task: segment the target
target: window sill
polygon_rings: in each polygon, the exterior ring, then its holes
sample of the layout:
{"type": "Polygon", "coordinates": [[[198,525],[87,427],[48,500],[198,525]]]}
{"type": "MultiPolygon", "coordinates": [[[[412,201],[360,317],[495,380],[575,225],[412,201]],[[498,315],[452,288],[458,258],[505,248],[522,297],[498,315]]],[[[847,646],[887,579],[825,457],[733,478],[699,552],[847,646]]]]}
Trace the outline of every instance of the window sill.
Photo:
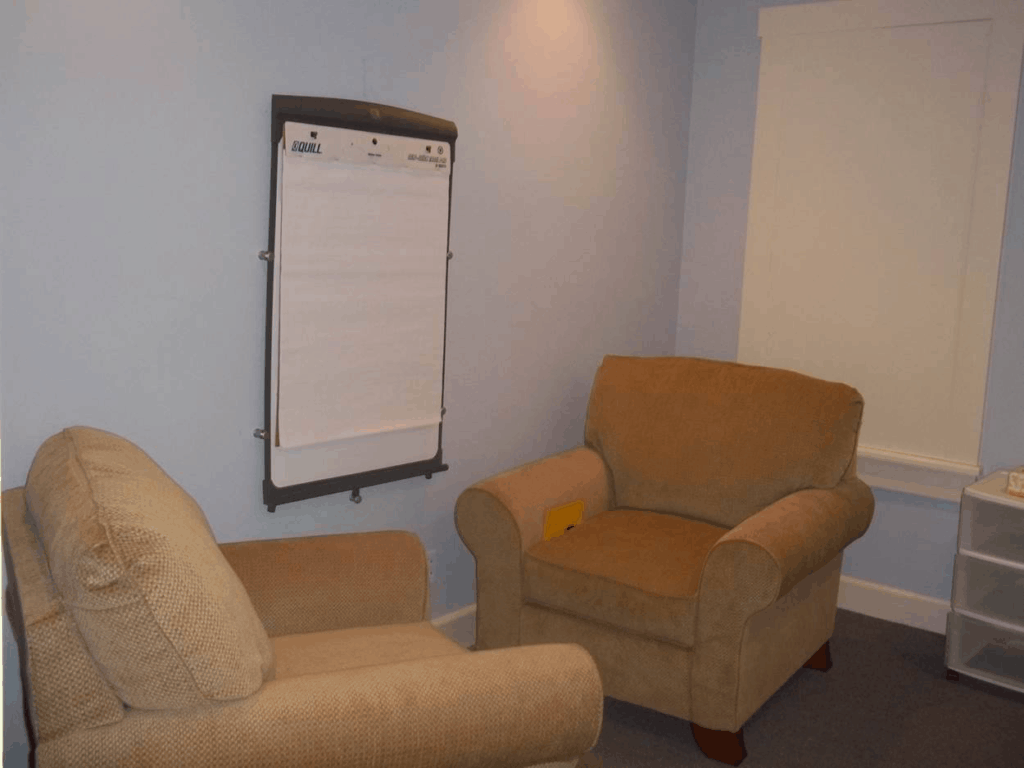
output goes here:
{"type": "Polygon", "coordinates": [[[886,490],[959,503],[963,488],[976,481],[981,471],[980,466],[861,446],[858,450],[858,476],[872,488],[886,490]]]}

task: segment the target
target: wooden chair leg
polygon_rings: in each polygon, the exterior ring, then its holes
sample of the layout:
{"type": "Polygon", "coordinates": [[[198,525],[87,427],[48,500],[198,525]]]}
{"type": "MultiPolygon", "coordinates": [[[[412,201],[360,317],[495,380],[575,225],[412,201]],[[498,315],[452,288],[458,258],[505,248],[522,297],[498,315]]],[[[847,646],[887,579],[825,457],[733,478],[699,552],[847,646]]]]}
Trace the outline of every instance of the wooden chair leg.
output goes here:
{"type": "Polygon", "coordinates": [[[807,668],[819,671],[826,672],[830,670],[832,666],[832,660],[830,652],[829,641],[826,641],[811,657],[803,666],[807,668]]]}
{"type": "Polygon", "coordinates": [[[738,766],[744,760],[747,755],[744,742],[742,728],[736,733],[707,729],[691,722],[691,730],[698,745],[702,752],[708,757],[731,766],[738,766]]]}

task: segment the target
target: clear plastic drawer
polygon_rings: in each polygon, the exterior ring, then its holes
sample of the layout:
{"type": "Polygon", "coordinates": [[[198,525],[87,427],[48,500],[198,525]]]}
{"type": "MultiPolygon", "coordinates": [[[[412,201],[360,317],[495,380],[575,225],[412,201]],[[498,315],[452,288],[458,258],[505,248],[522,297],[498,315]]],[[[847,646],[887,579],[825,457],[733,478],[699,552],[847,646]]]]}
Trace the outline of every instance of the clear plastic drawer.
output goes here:
{"type": "Polygon", "coordinates": [[[962,498],[959,549],[990,555],[1002,559],[1024,563],[1024,499],[1011,496],[1005,492],[1007,472],[997,472],[965,490],[962,498]]]}
{"type": "Polygon", "coordinates": [[[947,643],[946,664],[950,669],[1012,689],[1024,692],[1024,630],[1018,632],[998,627],[951,612],[947,618],[947,643]]]}
{"type": "Polygon", "coordinates": [[[954,610],[979,614],[1019,626],[1024,633],[1024,564],[995,563],[966,553],[956,555],[953,591],[954,610]]]}

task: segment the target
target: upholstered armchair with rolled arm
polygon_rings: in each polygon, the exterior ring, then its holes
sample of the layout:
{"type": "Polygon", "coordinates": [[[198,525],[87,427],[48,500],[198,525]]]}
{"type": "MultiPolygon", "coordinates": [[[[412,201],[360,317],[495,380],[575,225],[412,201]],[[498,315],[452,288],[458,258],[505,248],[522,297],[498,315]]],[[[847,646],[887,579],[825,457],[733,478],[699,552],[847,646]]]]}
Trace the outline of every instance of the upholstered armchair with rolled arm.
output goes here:
{"type": "Polygon", "coordinates": [[[3,547],[9,581],[6,607],[18,643],[34,763],[40,766],[266,766],[513,767],[555,762],[570,766],[598,739],[603,701],[598,672],[588,654],[578,646],[558,645],[469,653],[430,625],[426,556],[414,534],[395,531],[217,544],[200,507],[141,450],[122,438],[94,429],[72,427],[45,441],[34,461],[25,487],[3,493],[3,547]]]}
{"type": "Polygon", "coordinates": [[[703,752],[735,766],[747,755],[741,726],[801,666],[828,670],[843,549],[866,531],[874,513],[873,493],[856,475],[856,450],[864,400],[855,389],[788,371],[692,358],[636,358],[608,356],[597,373],[589,403],[582,446],[512,470],[473,485],[456,502],[457,529],[477,561],[477,647],[490,649],[555,642],[577,642],[595,657],[606,695],[688,720],[703,752]]]}

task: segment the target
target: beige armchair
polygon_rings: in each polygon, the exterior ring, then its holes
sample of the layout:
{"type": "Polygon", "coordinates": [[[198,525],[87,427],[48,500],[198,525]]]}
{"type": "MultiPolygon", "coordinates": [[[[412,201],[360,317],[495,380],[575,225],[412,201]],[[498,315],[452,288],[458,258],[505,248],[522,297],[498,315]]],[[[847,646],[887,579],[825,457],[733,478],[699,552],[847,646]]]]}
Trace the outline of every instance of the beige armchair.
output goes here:
{"type": "Polygon", "coordinates": [[[843,549],[866,531],[874,512],[873,493],[857,476],[855,458],[863,401],[856,389],[787,371],[688,358],[633,358],[607,356],[597,373],[588,407],[584,445],[490,478],[467,489],[456,502],[457,529],[476,560],[478,649],[573,641],[590,651],[600,671],[606,695],[689,720],[700,748],[711,757],[735,765],[746,755],[741,726],[802,665],[825,670],[831,665],[828,642],[833,631],[843,549]]]}
{"type": "Polygon", "coordinates": [[[216,545],[201,509],[145,453],[127,441],[96,429],[72,428],[50,438],[38,451],[25,487],[3,493],[3,546],[9,580],[7,608],[20,650],[27,715],[35,762],[42,766],[522,766],[561,760],[571,766],[597,740],[603,701],[598,672],[584,649],[565,644],[471,654],[434,629],[428,620],[427,563],[419,540],[407,532],[383,532],[216,545]]]}

